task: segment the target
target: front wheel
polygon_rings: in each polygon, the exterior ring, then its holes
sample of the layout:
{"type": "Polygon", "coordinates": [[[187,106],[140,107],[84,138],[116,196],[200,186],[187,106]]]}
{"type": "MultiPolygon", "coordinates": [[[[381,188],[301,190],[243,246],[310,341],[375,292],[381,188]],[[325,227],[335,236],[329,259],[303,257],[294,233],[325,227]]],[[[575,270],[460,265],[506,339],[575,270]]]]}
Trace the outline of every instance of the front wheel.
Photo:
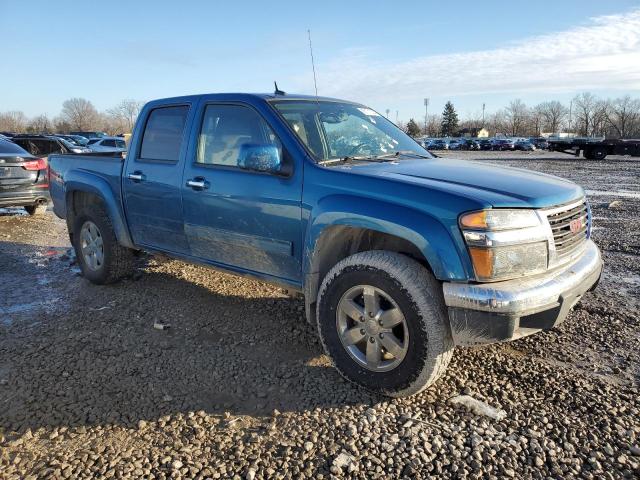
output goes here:
{"type": "Polygon", "coordinates": [[[325,350],[342,376],[372,391],[394,397],[404,397],[416,394],[434,383],[445,371],[453,353],[453,344],[447,315],[439,283],[428,270],[417,262],[401,254],[385,251],[368,251],[349,256],[333,267],[322,282],[317,303],[317,315],[319,334],[325,350]]]}

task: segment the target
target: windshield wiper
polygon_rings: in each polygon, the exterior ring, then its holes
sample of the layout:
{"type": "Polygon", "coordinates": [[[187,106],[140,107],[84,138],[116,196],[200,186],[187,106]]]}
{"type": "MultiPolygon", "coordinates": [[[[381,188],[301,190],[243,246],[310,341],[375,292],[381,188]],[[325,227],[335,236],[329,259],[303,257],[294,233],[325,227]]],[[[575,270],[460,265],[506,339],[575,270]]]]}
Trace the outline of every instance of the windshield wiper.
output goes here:
{"type": "Polygon", "coordinates": [[[401,156],[413,156],[413,157],[429,159],[433,157],[431,157],[426,155],[420,154],[410,150],[405,150],[401,151],[398,151],[391,153],[377,156],[380,158],[396,157],[401,156]]]}

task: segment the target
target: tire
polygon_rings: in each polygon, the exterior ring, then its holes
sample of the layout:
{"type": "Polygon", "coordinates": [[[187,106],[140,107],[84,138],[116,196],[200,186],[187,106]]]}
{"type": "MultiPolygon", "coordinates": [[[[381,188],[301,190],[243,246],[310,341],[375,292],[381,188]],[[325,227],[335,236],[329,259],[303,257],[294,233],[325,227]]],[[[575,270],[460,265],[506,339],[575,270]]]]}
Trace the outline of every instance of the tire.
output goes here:
{"type": "Polygon", "coordinates": [[[586,159],[592,160],[594,159],[591,150],[583,150],[583,157],[586,159]]]}
{"type": "Polygon", "coordinates": [[[319,291],[316,314],[320,339],[326,352],[341,376],[373,392],[393,397],[405,397],[416,394],[433,384],[445,371],[451,359],[454,346],[440,284],[426,268],[408,257],[390,251],[368,251],[355,254],[341,261],[332,268],[323,280],[319,291]],[[385,311],[384,306],[390,307],[387,312],[399,308],[404,322],[393,329],[391,337],[396,340],[400,339],[405,352],[397,356],[391,355],[391,351],[383,350],[384,358],[376,369],[374,363],[366,367],[362,361],[368,361],[368,354],[362,353],[373,337],[377,345],[382,345],[383,337],[373,329],[377,316],[369,319],[363,296],[352,299],[364,312],[365,320],[344,314],[343,301],[362,286],[386,294],[391,302],[381,296],[379,312],[385,311]],[[347,346],[343,343],[345,336],[341,332],[352,332],[362,326],[359,333],[366,332],[364,340],[356,345],[347,346]],[[344,327],[345,317],[350,326],[344,327]]]}
{"type": "Polygon", "coordinates": [[[30,216],[39,215],[44,215],[47,209],[47,205],[30,205],[24,207],[27,212],[30,216]]]}
{"type": "Polygon", "coordinates": [[[74,221],[73,234],[73,243],[78,263],[84,276],[94,284],[107,284],[115,282],[133,273],[134,261],[134,251],[120,245],[117,240],[109,217],[103,207],[99,205],[89,205],[81,210],[74,221]],[[85,256],[83,249],[83,226],[90,230],[92,224],[98,232],[97,237],[101,238],[102,261],[92,264],[85,256]]]}
{"type": "Polygon", "coordinates": [[[605,148],[600,147],[596,147],[591,150],[591,158],[595,160],[602,160],[606,157],[608,152],[605,148]]]}

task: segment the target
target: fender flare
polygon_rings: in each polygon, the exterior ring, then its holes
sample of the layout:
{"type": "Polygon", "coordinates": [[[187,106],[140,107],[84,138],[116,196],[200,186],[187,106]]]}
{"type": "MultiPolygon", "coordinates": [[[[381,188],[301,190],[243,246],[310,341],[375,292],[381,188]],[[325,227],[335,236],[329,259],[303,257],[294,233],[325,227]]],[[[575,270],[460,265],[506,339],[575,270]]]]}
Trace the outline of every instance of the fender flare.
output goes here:
{"type": "Polygon", "coordinates": [[[124,213],[109,183],[103,178],[88,172],[75,170],[68,173],[65,179],[65,197],[66,205],[68,205],[72,194],[79,192],[92,194],[98,197],[104,205],[113,227],[117,240],[122,246],[130,248],[135,248],[133,243],[124,217],[124,213]]]}
{"type": "MultiPolygon", "coordinates": [[[[473,269],[466,254],[466,248],[461,236],[453,234],[452,227],[448,227],[435,217],[424,212],[406,206],[373,199],[365,199],[361,197],[348,195],[334,195],[322,199],[311,213],[311,219],[306,233],[303,266],[305,274],[313,273],[315,248],[319,239],[331,226],[349,226],[377,231],[403,238],[417,247],[427,260],[436,278],[447,281],[466,281],[473,269]]],[[[458,229],[456,220],[454,228],[458,229]]]]}

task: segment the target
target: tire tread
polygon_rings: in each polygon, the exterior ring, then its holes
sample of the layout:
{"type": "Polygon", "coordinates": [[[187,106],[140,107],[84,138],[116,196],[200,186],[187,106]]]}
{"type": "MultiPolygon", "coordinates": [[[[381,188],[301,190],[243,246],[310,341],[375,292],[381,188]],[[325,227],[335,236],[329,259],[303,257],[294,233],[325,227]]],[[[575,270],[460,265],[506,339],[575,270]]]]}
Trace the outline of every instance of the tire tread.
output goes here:
{"type": "MultiPolygon", "coordinates": [[[[396,391],[384,391],[386,395],[393,397],[405,397],[419,393],[437,381],[445,372],[453,354],[454,347],[443,297],[439,294],[440,284],[427,269],[416,261],[404,255],[392,251],[372,250],[354,254],[340,261],[327,273],[319,289],[316,314],[319,336],[325,352],[329,352],[321,327],[320,304],[329,285],[348,267],[361,266],[382,270],[398,281],[403,290],[416,306],[416,311],[420,313],[422,327],[429,340],[429,346],[423,369],[412,383],[406,388],[396,391]]],[[[345,374],[334,361],[335,367],[341,376],[352,382],[356,383],[345,374]]]]}

